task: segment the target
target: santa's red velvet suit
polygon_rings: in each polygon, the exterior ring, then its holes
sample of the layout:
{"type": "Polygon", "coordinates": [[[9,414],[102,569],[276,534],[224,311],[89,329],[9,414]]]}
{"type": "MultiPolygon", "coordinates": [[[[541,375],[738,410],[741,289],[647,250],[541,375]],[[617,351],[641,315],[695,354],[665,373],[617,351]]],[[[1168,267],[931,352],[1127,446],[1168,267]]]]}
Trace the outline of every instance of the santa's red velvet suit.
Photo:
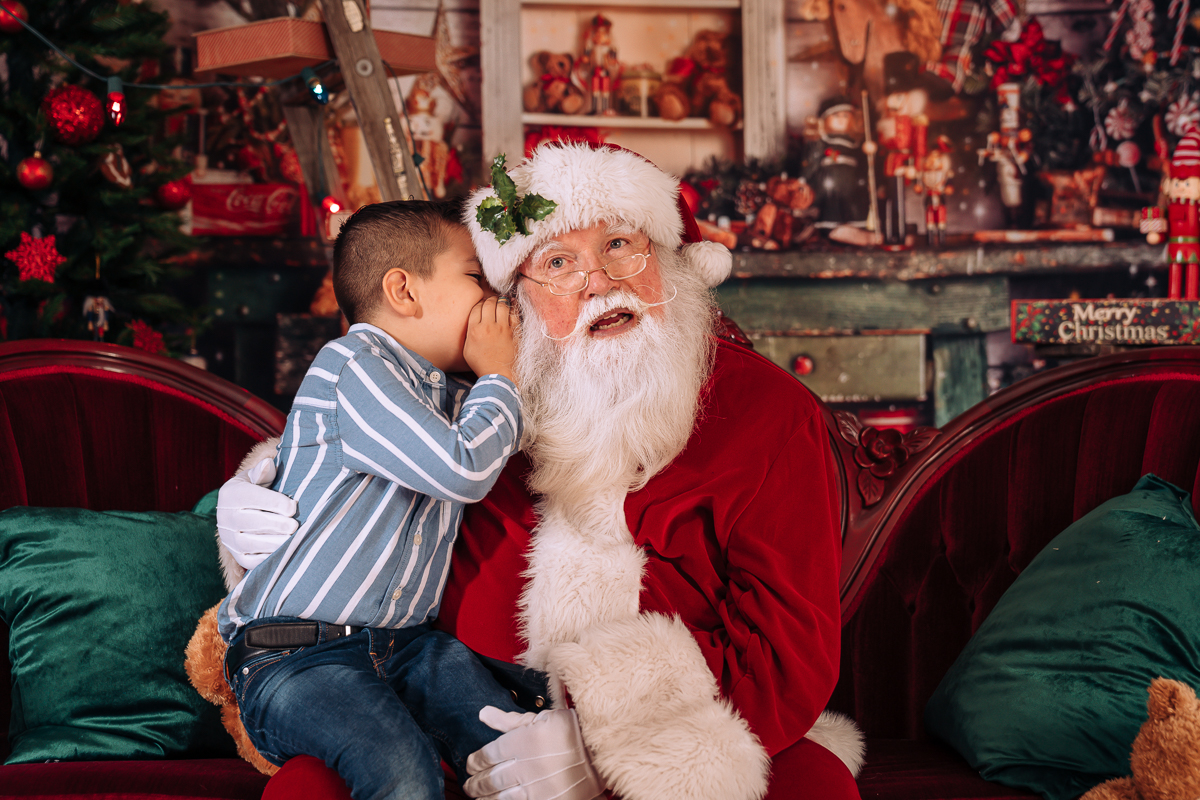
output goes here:
{"type": "MultiPolygon", "coordinates": [[[[684,452],[645,487],[625,498],[625,518],[635,542],[647,554],[639,610],[679,616],[698,644],[724,698],[728,698],[772,759],[769,800],[793,800],[858,797],[849,772],[832,752],[805,737],[827,702],[838,675],[840,617],[837,582],[840,562],[839,520],[832,454],[817,401],[791,377],[758,354],[721,341],[696,430],[684,452]],[[762,457],[744,458],[750,448],[762,457]]],[[[468,508],[441,608],[440,623],[478,653],[515,663],[525,649],[517,624],[518,600],[524,590],[530,534],[540,521],[522,479],[529,463],[517,455],[484,501],[468,508]]],[[[331,786],[331,796],[348,796],[337,775],[315,759],[293,759],[271,783],[275,798],[285,796],[287,786],[331,786]]],[[[621,673],[611,675],[613,690],[626,691],[621,673]]]]}

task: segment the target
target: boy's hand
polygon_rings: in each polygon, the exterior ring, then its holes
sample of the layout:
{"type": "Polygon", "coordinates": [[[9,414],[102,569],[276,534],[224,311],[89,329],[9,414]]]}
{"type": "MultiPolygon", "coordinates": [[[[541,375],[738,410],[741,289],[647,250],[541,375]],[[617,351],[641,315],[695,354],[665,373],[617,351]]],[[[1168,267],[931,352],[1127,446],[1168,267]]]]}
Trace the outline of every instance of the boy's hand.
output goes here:
{"type": "Polygon", "coordinates": [[[518,321],[507,299],[493,296],[484,299],[477,304],[470,313],[463,353],[464,359],[477,376],[488,374],[499,374],[515,382],[515,370],[516,346],[514,336],[518,321]]]}

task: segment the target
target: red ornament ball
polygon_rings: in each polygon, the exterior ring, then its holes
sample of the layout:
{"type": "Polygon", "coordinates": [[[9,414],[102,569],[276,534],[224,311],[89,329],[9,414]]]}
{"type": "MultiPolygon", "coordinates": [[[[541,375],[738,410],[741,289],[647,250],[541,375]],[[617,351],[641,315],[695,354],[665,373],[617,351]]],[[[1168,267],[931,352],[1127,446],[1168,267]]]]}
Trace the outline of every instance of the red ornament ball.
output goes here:
{"type": "Polygon", "coordinates": [[[162,207],[168,210],[177,210],[185,207],[191,198],[191,190],[187,181],[181,179],[169,182],[159,187],[156,192],[157,201],[162,207]]]}
{"type": "Polygon", "coordinates": [[[11,34],[19,32],[25,27],[15,17],[27,22],[29,18],[27,8],[15,0],[0,0],[0,8],[5,10],[0,12],[0,32],[11,34]]]}
{"type": "Polygon", "coordinates": [[[32,191],[37,191],[47,188],[53,181],[53,167],[48,161],[41,157],[40,153],[35,152],[34,156],[22,160],[17,166],[17,180],[25,188],[32,191]]]}
{"type": "Polygon", "coordinates": [[[57,140],[67,145],[76,146],[88,143],[98,135],[104,124],[104,108],[100,100],[93,94],[77,86],[65,85],[50,92],[43,101],[42,108],[57,140]]]}

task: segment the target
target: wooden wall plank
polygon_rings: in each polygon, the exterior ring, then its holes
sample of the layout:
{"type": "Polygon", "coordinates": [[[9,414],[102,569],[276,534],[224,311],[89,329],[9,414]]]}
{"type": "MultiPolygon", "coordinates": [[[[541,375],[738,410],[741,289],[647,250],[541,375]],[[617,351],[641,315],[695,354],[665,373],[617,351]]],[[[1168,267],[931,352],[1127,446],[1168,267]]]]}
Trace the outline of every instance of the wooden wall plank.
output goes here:
{"type": "Polygon", "coordinates": [[[940,330],[965,332],[983,332],[1008,329],[1010,312],[1008,281],[1004,278],[985,278],[974,280],[915,282],[804,281],[729,281],[716,289],[720,309],[748,333],[767,335],[827,332],[856,332],[866,330],[940,330]]]}
{"type": "Polygon", "coordinates": [[[782,158],[786,152],[786,70],[784,4],[778,0],[742,0],[744,139],[745,157],[759,159],[782,158]]]}
{"type": "Polygon", "coordinates": [[[520,163],[524,156],[524,132],[521,118],[522,108],[520,21],[521,5],[520,0],[480,0],[480,23],[482,90],[483,166],[484,174],[479,177],[488,183],[487,174],[494,156],[504,153],[510,166],[520,163]]]}
{"type": "Polygon", "coordinates": [[[985,399],[987,395],[986,377],[987,363],[985,337],[981,335],[951,337],[934,337],[932,343],[934,406],[934,425],[940,428],[958,415],[985,399]]]}

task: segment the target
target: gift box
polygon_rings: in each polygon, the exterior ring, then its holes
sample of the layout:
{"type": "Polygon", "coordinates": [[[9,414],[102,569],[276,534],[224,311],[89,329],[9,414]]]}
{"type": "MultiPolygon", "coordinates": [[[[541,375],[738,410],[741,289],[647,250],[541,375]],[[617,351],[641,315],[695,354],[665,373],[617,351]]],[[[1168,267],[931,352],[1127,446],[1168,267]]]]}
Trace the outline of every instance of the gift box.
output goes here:
{"type": "Polygon", "coordinates": [[[305,204],[301,202],[302,188],[292,184],[277,183],[259,184],[235,184],[193,183],[192,188],[192,234],[198,236],[279,236],[297,233],[302,225],[301,214],[305,204]]]}
{"type": "MultiPolygon", "coordinates": [[[[305,67],[312,67],[335,58],[323,22],[284,17],[196,33],[196,72],[279,79],[298,74],[305,67]]],[[[391,31],[373,31],[382,60],[397,75],[436,71],[434,38],[391,31]]]]}

